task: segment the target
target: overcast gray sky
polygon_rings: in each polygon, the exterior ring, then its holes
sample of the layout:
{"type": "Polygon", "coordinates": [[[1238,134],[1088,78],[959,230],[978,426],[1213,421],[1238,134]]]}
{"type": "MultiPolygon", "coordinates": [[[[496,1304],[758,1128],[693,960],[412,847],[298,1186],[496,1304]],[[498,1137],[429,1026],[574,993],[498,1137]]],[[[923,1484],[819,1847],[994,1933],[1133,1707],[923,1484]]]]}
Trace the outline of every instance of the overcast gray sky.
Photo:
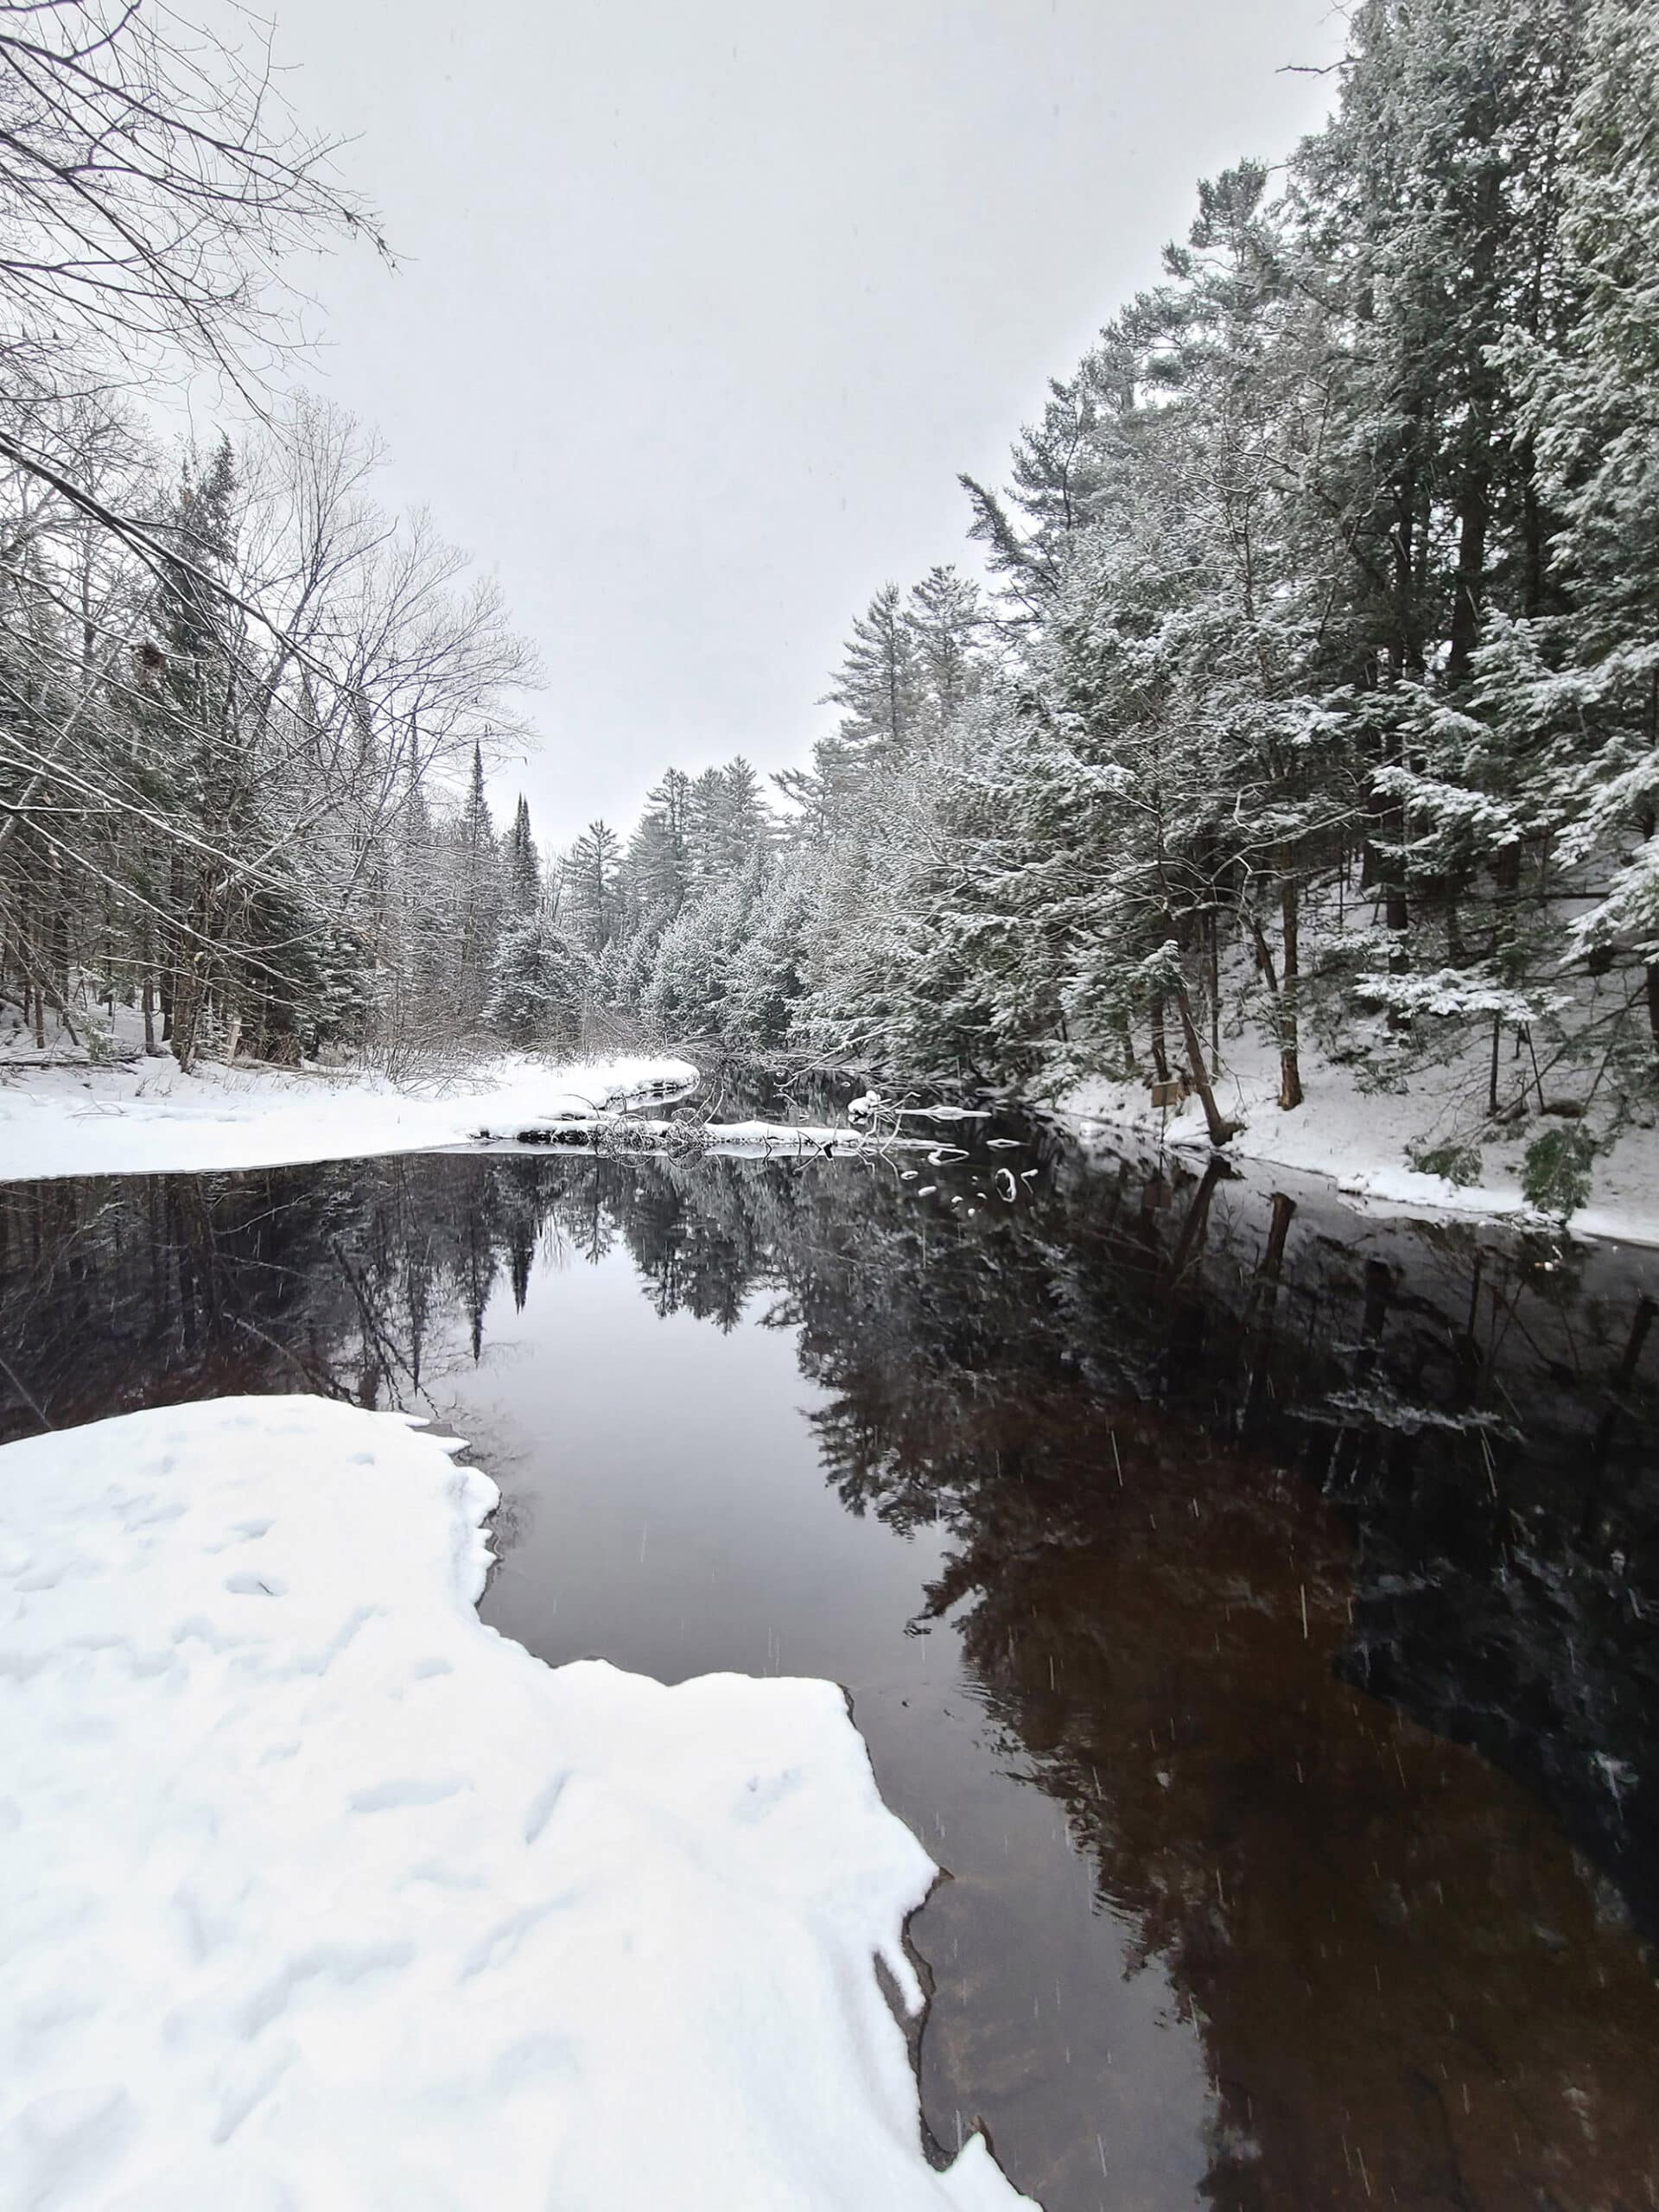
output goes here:
{"type": "Polygon", "coordinates": [[[829,718],[817,705],[850,618],[888,576],[907,584],[935,561],[965,558],[959,469],[999,479],[1010,439],[1118,302],[1156,275],[1159,246],[1191,220],[1194,181],[1249,153],[1278,160],[1324,113],[1332,80],[1281,71],[1333,60],[1344,26],[1330,0],[274,0],[289,97],[310,125],[356,137],[341,166],[379,205],[404,265],[388,275],[366,253],[328,264],[318,284],[329,341],[310,382],[381,429],[391,450],[382,499],[429,506],[443,532],[493,569],[546,665],[539,753],[497,779],[502,803],[524,788],[544,845],[566,842],[595,813],[626,826],[665,764],[694,770],[741,751],[765,771],[800,760],[829,718]]]}

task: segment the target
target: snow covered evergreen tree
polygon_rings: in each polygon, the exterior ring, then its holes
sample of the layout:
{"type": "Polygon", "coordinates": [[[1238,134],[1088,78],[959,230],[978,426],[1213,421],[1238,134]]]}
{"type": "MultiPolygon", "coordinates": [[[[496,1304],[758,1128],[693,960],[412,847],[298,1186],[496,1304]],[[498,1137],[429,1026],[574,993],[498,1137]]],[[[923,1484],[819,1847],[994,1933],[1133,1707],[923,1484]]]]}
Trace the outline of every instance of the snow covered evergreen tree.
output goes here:
{"type": "Polygon", "coordinates": [[[503,893],[505,912],[518,920],[533,914],[541,905],[543,891],[540,859],[532,832],[527,801],[520,795],[502,858],[503,893]]]}
{"type": "Polygon", "coordinates": [[[486,1026],[519,1047],[540,1046],[556,1051],[574,1051],[581,1042],[582,1014],[593,976],[593,963],[585,950],[564,936],[542,910],[512,918],[503,928],[492,964],[491,986],[482,1016],[486,1026]]]}

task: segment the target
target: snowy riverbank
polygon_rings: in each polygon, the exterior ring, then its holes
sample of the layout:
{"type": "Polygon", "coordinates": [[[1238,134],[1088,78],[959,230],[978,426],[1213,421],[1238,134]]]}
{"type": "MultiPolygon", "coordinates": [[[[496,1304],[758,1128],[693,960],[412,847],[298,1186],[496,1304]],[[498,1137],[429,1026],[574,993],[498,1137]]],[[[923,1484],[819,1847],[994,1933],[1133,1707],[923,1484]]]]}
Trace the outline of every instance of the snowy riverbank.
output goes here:
{"type": "MultiPolygon", "coordinates": [[[[1304,1052],[1306,1096],[1301,1106],[1287,1112],[1277,1103],[1278,1062],[1270,1047],[1249,1035],[1227,1041],[1216,1095],[1222,1111],[1242,1126],[1226,1148],[1227,1156],[1330,1179],[1342,1193],[1375,1211],[1506,1221],[1519,1226],[1554,1226],[1527,1205],[1520,1174],[1526,1144],[1550,1122],[1535,1116],[1520,1134],[1481,1147],[1477,1180],[1462,1185],[1411,1166],[1407,1148],[1442,1143],[1470,1116],[1469,1096],[1484,1080],[1483,1069],[1438,1071],[1403,1092],[1361,1090],[1353,1070],[1304,1052]]],[[[1595,1164],[1590,1202],[1569,1218],[1573,1234],[1659,1246],[1659,1131],[1632,1127],[1595,1164]]],[[[1061,1126],[1086,1143],[1092,1131],[1118,1129],[1178,1147],[1210,1149],[1202,1110],[1196,1096],[1166,1111],[1150,1104],[1147,1084],[1099,1078],[1074,1086],[1052,1109],[1061,1126]]]]}
{"type": "Polygon", "coordinates": [[[486,1064],[446,1082],[401,1089],[383,1077],[205,1064],[186,1077],[169,1058],[118,1065],[41,1066],[0,1060],[0,1179],[79,1174],[226,1170],[435,1148],[470,1141],[482,1129],[598,1116],[630,1103],[690,1093],[699,1079],[690,1062],[667,1056],[620,1058],[562,1065],[518,1054],[486,1064]]]}
{"type": "Polygon", "coordinates": [[[673,1688],[591,1662],[551,1670],[477,1621],[494,1485],[399,1418],[310,1398],[233,1399],[125,1416],[0,1449],[0,1695],[9,1755],[1,1801],[0,2204],[75,2212],[340,2205],[533,2212],[729,2212],[733,2206],[999,2209],[1021,2202],[976,2138],[945,2172],[925,2164],[905,2035],[878,1986],[877,1958],[913,2009],[921,1997],[900,1931],[934,1877],[922,1847],[882,1805],[841,1692],[825,1682],[714,1675],[673,1688]]]}

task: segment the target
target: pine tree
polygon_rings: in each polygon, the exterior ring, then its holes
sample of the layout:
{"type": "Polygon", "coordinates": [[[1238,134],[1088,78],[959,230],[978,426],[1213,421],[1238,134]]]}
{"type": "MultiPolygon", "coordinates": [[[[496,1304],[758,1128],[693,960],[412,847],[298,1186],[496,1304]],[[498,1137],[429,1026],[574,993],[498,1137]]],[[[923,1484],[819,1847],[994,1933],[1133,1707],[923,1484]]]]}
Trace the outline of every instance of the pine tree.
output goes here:
{"type": "Polygon", "coordinates": [[[594,970],[588,953],[561,933],[543,912],[535,911],[510,918],[503,928],[492,966],[491,984],[484,1011],[485,1024],[520,1047],[540,1046],[559,1051],[575,1050],[581,1041],[582,1013],[594,970]]]}
{"type": "Polygon", "coordinates": [[[521,794],[518,802],[503,860],[503,893],[505,912],[512,918],[522,919],[533,914],[540,906],[543,892],[540,859],[532,833],[527,802],[521,794]]]}
{"type": "Polygon", "coordinates": [[[620,843],[615,832],[601,819],[594,821],[572,846],[563,871],[564,904],[572,932],[593,958],[601,957],[616,933],[620,921],[620,843]]]}
{"type": "Polygon", "coordinates": [[[480,745],[474,744],[467,798],[448,841],[454,878],[451,893],[455,948],[453,1010],[463,1021],[480,1018],[483,1013],[500,922],[502,903],[499,859],[486,788],[480,745]]]}
{"type": "Polygon", "coordinates": [[[771,826],[759,779],[750,764],[740,754],[721,772],[722,789],[716,844],[719,872],[727,875],[741,871],[766,844],[771,826]]]}
{"type": "Polygon", "coordinates": [[[950,566],[936,566],[911,590],[904,618],[911,640],[919,702],[919,720],[927,734],[936,737],[954,726],[966,703],[973,677],[975,649],[983,622],[978,586],[950,566]]]}
{"type": "Polygon", "coordinates": [[[902,593],[898,584],[887,583],[874,596],[862,617],[855,618],[836,679],[822,703],[836,704],[843,710],[837,734],[842,745],[860,758],[880,765],[893,765],[903,753],[913,735],[918,702],[918,675],[914,637],[906,622],[902,593]]]}
{"type": "Polygon", "coordinates": [[[682,772],[671,768],[647,795],[645,809],[628,846],[626,864],[626,889],[629,903],[636,918],[671,918],[683,901],[691,883],[690,830],[690,779],[682,772]]]}

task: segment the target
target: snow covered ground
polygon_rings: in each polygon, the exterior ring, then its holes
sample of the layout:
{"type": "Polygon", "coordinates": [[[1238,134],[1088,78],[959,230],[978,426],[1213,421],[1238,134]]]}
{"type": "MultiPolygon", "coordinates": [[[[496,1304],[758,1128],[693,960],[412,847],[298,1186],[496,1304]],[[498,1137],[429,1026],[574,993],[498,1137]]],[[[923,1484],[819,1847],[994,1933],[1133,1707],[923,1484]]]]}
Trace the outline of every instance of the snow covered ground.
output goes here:
{"type": "MultiPolygon", "coordinates": [[[[1313,1050],[1302,1052],[1305,1103],[1288,1113],[1278,1107],[1278,1056],[1268,1044],[1249,1033],[1223,1039],[1222,1071],[1215,1088],[1222,1112],[1243,1125],[1227,1154],[1331,1178],[1341,1191],[1376,1211],[1540,1222],[1523,1200],[1519,1175],[1526,1143],[1550,1123],[1534,1116],[1520,1135],[1483,1147],[1479,1179],[1462,1186],[1410,1166],[1407,1147],[1443,1143],[1470,1119],[1466,1103],[1471,1090],[1484,1090],[1484,1050],[1478,1047],[1467,1069],[1426,1070],[1405,1093],[1362,1091],[1351,1068],[1329,1063],[1313,1050]]],[[[1570,1217],[1573,1232],[1659,1246],[1659,1131],[1630,1128],[1595,1166],[1591,1202],[1570,1217]]],[[[1060,1123],[1086,1141],[1091,1128],[1103,1125],[1208,1150],[1202,1109],[1196,1095],[1167,1113],[1150,1105],[1146,1083],[1094,1078],[1065,1093],[1056,1108],[1060,1123]]]]}
{"type": "Polygon", "coordinates": [[[207,1065],[186,1077],[169,1058],[118,1065],[41,1066],[19,1057],[0,1058],[0,1179],[112,1173],[164,1173],[250,1167],[435,1148],[469,1141],[482,1127],[527,1124],[563,1116],[596,1116],[610,1106],[658,1094],[662,1085],[690,1090],[699,1079],[690,1063],[668,1057],[621,1058],[558,1065],[520,1054],[504,1058],[446,1084],[401,1090],[383,1077],[207,1065]]]}
{"type": "Polygon", "coordinates": [[[942,2172],[925,2163],[905,2035],[879,1990],[873,1959],[918,2004],[900,1930],[934,1875],[923,1848],[882,1806],[841,1692],[825,1682],[714,1676],[671,1688],[591,1662],[551,1670],[477,1621],[494,1486],[400,1417],[300,1397],[230,1400],[129,1415],[0,1449],[0,2206],[9,2212],[788,2212],[1021,2204],[977,2138],[942,2172]]]}

